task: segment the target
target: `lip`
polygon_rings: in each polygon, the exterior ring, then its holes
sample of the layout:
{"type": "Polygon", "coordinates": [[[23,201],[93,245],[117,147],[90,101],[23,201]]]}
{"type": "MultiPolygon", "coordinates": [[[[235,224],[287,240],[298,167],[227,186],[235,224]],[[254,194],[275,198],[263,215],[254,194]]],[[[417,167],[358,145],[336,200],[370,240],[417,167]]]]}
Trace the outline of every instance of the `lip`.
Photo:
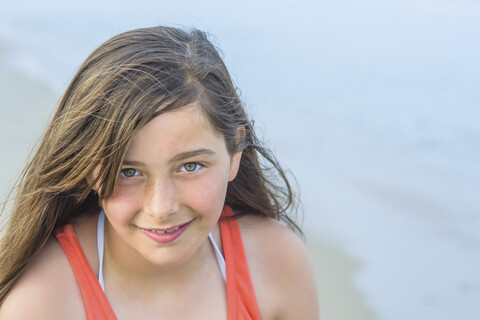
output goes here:
{"type": "Polygon", "coordinates": [[[154,241],[158,243],[167,243],[172,242],[182,235],[188,228],[193,220],[187,222],[187,223],[167,228],[140,228],[141,231],[149,238],[154,241]]]}

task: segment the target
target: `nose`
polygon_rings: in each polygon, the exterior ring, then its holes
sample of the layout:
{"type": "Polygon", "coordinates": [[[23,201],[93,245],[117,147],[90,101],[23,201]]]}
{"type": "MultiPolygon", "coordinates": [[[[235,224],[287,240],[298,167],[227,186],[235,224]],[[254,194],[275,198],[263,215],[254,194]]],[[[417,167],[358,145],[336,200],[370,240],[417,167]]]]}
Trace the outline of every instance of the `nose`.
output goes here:
{"type": "Polygon", "coordinates": [[[152,181],[147,184],[143,199],[143,209],[146,214],[160,220],[164,220],[179,210],[180,206],[179,202],[177,199],[177,193],[174,185],[171,180],[167,179],[157,180],[152,181]]]}

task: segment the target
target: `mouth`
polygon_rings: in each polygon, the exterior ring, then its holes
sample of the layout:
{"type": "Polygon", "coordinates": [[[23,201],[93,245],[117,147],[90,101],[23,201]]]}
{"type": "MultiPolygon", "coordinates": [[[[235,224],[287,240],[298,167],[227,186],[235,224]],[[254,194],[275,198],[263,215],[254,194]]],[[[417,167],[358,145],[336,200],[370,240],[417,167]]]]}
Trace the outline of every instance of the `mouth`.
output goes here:
{"type": "Polygon", "coordinates": [[[175,227],[167,229],[144,229],[155,233],[161,234],[170,233],[172,233],[180,229],[183,225],[180,225],[175,227]]]}
{"type": "Polygon", "coordinates": [[[161,243],[165,243],[172,242],[183,234],[188,228],[193,220],[189,221],[189,222],[179,225],[167,228],[139,228],[147,237],[156,242],[161,243]]]}

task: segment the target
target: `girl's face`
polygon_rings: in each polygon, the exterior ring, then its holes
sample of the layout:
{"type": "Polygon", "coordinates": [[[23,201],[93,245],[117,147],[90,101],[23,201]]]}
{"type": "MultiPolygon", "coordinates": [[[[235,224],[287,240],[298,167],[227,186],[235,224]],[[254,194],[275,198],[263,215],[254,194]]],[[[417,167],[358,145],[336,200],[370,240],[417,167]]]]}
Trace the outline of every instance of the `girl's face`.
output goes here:
{"type": "Polygon", "coordinates": [[[241,153],[229,154],[222,136],[212,128],[196,106],[187,106],[160,115],[149,122],[132,141],[123,164],[114,195],[101,201],[106,215],[106,236],[107,246],[113,257],[137,263],[141,261],[164,267],[176,266],[191,258],[207,240],[208,235],[217,223],[224,204],[228,182],[234,179],[238,169],[241,153]]]}

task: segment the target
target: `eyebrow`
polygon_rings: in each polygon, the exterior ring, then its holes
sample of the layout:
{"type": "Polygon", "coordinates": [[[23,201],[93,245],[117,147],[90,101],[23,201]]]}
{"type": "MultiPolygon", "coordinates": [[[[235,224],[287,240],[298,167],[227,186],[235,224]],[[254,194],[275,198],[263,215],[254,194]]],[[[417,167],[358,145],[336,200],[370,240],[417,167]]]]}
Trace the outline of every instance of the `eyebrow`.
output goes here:
{"type": "Polygon", "coordinates": [[[170,161],[169,159],[169,163],[180,162],[187,159],[198,156],[204,156],[211,157],[215,155],[215,153],[213,150],[207,149],[202,148],[197,150],[189,151],[177,154],[170,161]]]}
{"type": "MultiPolygon", "coordinates": [[[[204,156],[211,157],[215,155],[215,151],[208,149],[201,148],[203,149],[194,150],[180,153],[176,155],[171,159],[170,158],[169,163],[171,163],[180,162],[193,157],[200,156],[204,156]]],[[[125,159],[122,165],[125,166],[142,166],[143,164],[144,163],[138,161],[130,160],[125,159]]]]}

